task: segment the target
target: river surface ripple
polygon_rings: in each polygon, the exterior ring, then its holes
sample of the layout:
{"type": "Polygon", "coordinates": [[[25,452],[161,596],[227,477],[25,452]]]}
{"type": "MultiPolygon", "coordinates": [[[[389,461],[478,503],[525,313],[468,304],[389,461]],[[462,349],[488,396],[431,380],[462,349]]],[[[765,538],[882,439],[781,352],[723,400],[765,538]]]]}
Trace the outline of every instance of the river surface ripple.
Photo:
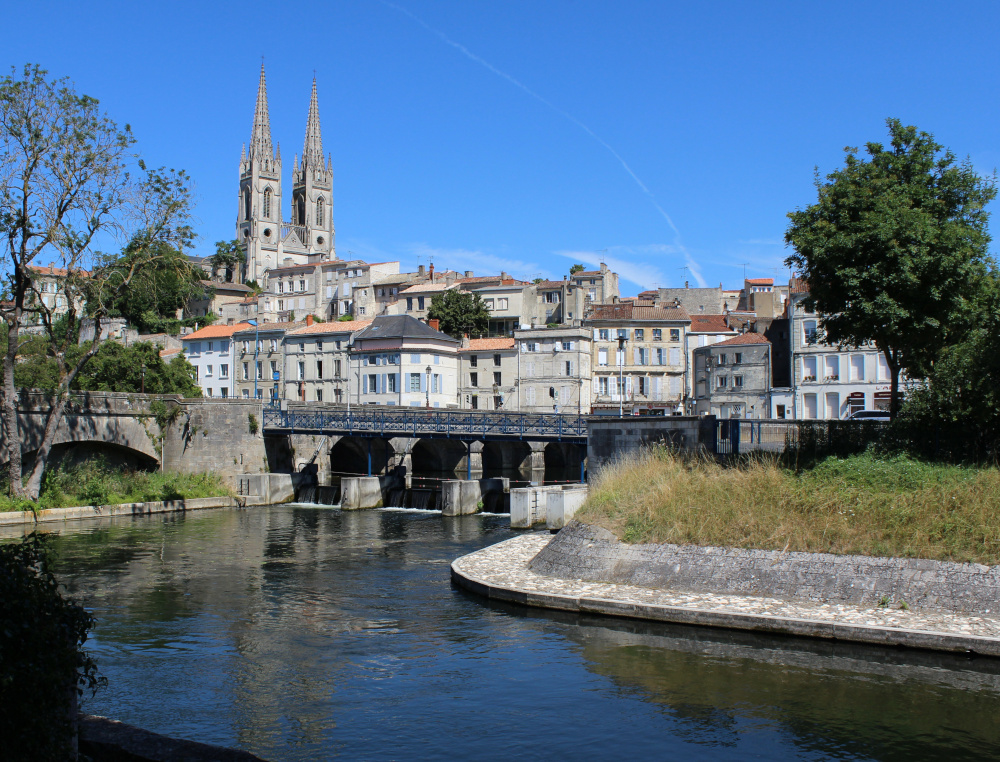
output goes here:
{"type": "Polygon", "coordinates": [[[626,757],[664,759],[983,759],[1000,755],[1000,665],[993,661],[545,612],[487,602],[451,586],[448,565],[454,558],[511,536],[507,516],[454,517],[387,510],[343,513],[337,509],[275,506],[67,525],[57,537],[58,575],[69,592],[93,611],[99,621],[89,645],[110,685],[82,708],[170,735],[243,748],[270,760],[367,759],[605,759],[626,757]]]}

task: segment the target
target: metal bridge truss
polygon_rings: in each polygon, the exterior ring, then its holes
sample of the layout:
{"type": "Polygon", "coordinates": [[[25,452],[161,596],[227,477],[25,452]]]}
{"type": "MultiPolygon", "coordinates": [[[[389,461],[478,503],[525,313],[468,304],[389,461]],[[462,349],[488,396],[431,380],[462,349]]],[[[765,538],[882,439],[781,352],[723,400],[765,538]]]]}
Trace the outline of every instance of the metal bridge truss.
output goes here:
{"type": "Polygon", "coordinates": [[[264,411],[263,429],[268,434],[296,433],[335,434],[365,437],[388,437],[407,436],[423,438],[446,438],[464,440],[506,440],[587,442],[587,420],[582,416],[459,410],[363,408],[350,410],[283,410],[269,406],[264,411]]]}

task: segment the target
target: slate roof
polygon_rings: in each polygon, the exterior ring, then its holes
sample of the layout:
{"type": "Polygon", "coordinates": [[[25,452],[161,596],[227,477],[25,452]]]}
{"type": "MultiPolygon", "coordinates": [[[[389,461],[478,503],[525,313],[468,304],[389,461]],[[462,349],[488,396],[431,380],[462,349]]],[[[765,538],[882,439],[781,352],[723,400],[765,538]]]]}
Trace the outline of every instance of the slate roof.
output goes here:
{"type": "Polygon", "coordinates": [[[370,339],[392,338],[431,339],[459,344],[458,340],[442,332],[437,330],[409,315],[389,315],[375,317],[371,324],[355,336],[355,341],[370,339]]]}

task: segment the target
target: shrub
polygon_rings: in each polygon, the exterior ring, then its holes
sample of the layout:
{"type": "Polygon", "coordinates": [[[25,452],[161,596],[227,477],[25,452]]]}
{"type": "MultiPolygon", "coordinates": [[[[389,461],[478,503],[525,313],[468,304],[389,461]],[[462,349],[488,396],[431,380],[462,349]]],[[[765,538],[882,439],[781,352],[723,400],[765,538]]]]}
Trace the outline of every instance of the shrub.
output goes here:
{"type": "Polygon", "coordinates": [[[86,610],[61,595],[56,581],[49,570],[49,556],[42,537],[33,534],[20,542],[0,545],[0,709],[0,738],[3,744],[3,757],[9,759],[60,760],[69,758],[73,734],[75,698],[86,690],[96,692],[107,680],[98,676],[95,662],[82,648],[95,621],[86,610]]]}

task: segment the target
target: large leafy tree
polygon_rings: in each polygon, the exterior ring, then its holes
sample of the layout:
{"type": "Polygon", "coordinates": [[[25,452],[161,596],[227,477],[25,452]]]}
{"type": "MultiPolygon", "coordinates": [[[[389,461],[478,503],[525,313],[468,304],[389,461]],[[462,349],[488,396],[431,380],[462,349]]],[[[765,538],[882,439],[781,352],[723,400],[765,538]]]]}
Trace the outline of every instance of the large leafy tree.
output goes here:
{"type": "Polygon", "coordinates": [[[208,298],[208,289],[201,283],[205,273],[169,242],[153,240],[146,249],[136,248],[146,246],[146,242],[139,240],[131,243],[120,256],[108,259],[102,271],[103,277],[93,284],[94,288],[104,288],[100,298],[89,298],[88,308],[94,310],[107,309],[110,315],[124,317],[142,333],[157,332],[164,323],[172,322],[190,300],[208,298]],[[132,275],[127,290],[116,285],[127,276],[137,258],[140,265],[132,275]]]}
{"type": "Polygon", "coordinates": [[[221,269],[223,282],[233,282],[237,275],[241,273],[246,260],[242,245],[239,240],[234,239],[229,241],[220,241],[216,243],[216,253],[207,259],[213,272],[213,279],[217,278],[217,274],[221,269]]]}
{"type": "Polygon", "coordinates": [[[121,127],[100,111],[95,98],[77,94],[66,79],[52,81],[40,67],[27,65],[19,77],[16,71],[0,79],[0,271],[9,299],[0,306],[7,341],[2,360],[3,385],[0,391],[0,407],[11,493],[20,498],[37,499],[53,441],[77,375],[103,344],[101,322],[113,308],[113,295],[126,290],[163,255],[163,243],[180,250],[190,243],[193,233],[187,222],[191,198],[184,173],[148,169],[133,153],[134,140],[129,126],[121,127]],[[21,435],[18,423],[18,396],[14,377],[24,338],[23,328],[30,323],[40,324],[47,340],[45,351],[55,364],[58,379],[34,464],[25,484],[22,480],[21,435]],[[60,285],[70,329],[60,332],[58,307],[43,300],[30,267],[43,262],[61,269],[60,285]],[[96,340],[80,355],[69,351],[78,332],[76,328],[84,303],[94,320],[96,340]],[[113,235],[126,242],[127,263],[115,268],[95,250],[99,239],[113,235]]]}
{"type": "Polygon", "coordinates": [[[868,142],[864,159],[855,148],[846,149],[845,165],[822,181],[817,178],[818,202],[791,214],[785,241],[795,249],[785,264],[797,268],[810,288],[805,307],[819,311],[827,342],[848,346],[874,345],[883,353],[891,373],[892,417],[899,410],[899,372],[924,377],[945,348],[961,341],[982,313],[993,277],[994,263],[986,251],[989,243],[987,205],[996,195],[995,181],[978,176],[968,163],[960,163],[928,134],[889,118],[890,145],[868,142]]]}
{"type": "MultiPolygon", "coordinates": [[[[116,342],[104,342],[77,375],[73,384],[73,390],[120,392],[124,393],[179,394],[185,397],[201,397],[201,389],[194,381],[195,367],[182,355],[177,355],[168,361],[160,357],[159,347],[145,341],[127,345],[116,342]]],[[[59,369],[57,363],[47,354],[43,336],[33,342],[29,342],[15,370],[16,385],[21,388],[55,391],[59,384],[59,369]]],[[[72,345],[68,351],[70,362],[89,350],[89,342],[82,345],[72,345]]]]}
{"type": "Polygon", "coordinates": [[[489,319],[489,311],[479,294],[452,289],[440,294],[433,296],[427,318],[440,320],[440,331],[460,340],[465,333],[471,336],[483,336],[488,331],[489,319]]]}

